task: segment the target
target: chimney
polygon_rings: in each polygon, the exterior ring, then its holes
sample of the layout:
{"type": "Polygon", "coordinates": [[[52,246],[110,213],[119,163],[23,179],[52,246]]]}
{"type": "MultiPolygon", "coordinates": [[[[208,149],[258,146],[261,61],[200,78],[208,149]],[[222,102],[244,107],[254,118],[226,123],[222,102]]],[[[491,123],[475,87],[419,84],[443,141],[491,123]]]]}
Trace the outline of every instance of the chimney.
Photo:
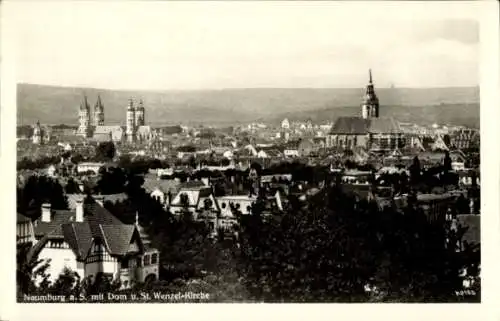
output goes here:
{"type": "Polygon", "coordinates": [[[83,222],[84,213],[84,209],[83,198],[81,199],[76,200],[76,214],[75,221],[78,222],[83,222]]]}
{"type": "Polygon", "coordinates": [[[104,197],[101,195],[96,195],[95,194],[94,199],[99,205],[104,206],[103,203],[104,205],[104,197]]]}
{"type": "Polygon", "coordinates": [[[41,207],[42,212],[41,221],[44,222],[50,222],[51,220],[51,204],[47,203],[43,203],[45,204],[42,204],[42,209],[41,207]]]}

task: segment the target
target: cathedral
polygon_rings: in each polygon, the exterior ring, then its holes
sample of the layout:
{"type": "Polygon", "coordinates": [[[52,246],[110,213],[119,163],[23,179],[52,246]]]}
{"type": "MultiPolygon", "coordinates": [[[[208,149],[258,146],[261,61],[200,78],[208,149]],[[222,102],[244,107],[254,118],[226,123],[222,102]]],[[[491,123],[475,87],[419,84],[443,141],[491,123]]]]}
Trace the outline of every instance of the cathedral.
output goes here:
{"type": "Polygon", "coordinates": [[[327,137],[327,147],[332,147],[351,150],[359,148],[376,152],[384,152],[393,151],[403,147],[405,142],[398,122],[393,117],[379,117],[379,101],[375,91],[371,70],[369,70],[369,80],[365,92],[363,102],[361,106],[361,117],[338,117],[327,137]]]}
{"type": "Polygon", "coordinates": [[[126,122],[125,126],[115,125],[105,125],[104,118],[104,107],[99,94],[92,113],[86,96],[84,94],[79,110],[79,126],[76,133],[80,136],[98,141],[108,141],[119,142],[138,143],[148,141],[152,139],[153,133],[150,126],[145,125],[145,108],[142,99],[139,102],[138,106],[134,106],[134,100],[130,98],[126,112],[126,122]]]}

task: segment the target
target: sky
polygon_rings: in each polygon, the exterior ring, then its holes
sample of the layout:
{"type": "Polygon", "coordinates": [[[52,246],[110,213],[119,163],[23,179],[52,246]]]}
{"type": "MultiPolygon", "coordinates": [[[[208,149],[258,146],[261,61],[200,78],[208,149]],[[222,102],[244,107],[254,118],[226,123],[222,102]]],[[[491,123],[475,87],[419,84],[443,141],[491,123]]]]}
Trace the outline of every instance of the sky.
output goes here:
{"type": "Polygon", "coordinates": [[[161,90],[174,89],[204,89],[278,87],[358,88],[367,84],[368,68],[372,68],[375,84],[379,87],[438,87],[477,86],[479,82],[479,36],[478,11],[465,2],[459,3],[380,2],[371,3],[315,2],[168,2],[98,2],[88,1],[42,3],[21,1],[10,4],[6,14],[8,25],[12,30],[10,43],[15,53],[15,73],[18,82],[53,85],[119,89],[161,90]]]}

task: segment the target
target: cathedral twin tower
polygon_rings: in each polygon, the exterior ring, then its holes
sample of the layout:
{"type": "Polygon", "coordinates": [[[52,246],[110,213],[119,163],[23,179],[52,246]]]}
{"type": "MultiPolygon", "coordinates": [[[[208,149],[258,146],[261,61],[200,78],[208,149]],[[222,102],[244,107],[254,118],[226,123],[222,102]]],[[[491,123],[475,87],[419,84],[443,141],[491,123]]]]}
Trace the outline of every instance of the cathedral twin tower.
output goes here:
{"type": "MultiPolygon", "coordinates": [[[[97,100],[94,106],[93,114],[91,116],[91,110],[86,97],[85,94],[80,105],[79,114],[79,127],[77,131],[78,135],[88,138],[92,136],[93,132],[95,132],[97,128],[104,126],[104,107],[98,94],[97,100]]],[[[129,99],[129,103],[126,114],[126,130],[125,128],[126,136],[131,140],[135,135],[138,128],[145,125],[145,110],[142,99],[139,101],[139,105],[135,107],[132,99],[129,99]]]]}

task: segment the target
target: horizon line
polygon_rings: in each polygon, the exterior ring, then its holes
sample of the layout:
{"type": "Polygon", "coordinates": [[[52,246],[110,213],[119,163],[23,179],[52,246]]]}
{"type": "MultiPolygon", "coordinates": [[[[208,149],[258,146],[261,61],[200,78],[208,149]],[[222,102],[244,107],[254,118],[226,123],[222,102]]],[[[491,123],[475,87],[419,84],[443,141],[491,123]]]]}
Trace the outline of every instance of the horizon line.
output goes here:
{"type": "MultiPolygon", "coordinates": [[[[151,92],[174,91],[182,91],[186,92],[193,91],[219,91],[242,90],[268,90],[291,89],[297,90],[306,89],[359,89],[364,89],[368,83],[360,87],[241,87],[205,88],[177,88],[155,89],[110,88],[102,88],[90,86],[74,85],[62,85],[48,84],[24,82],[17,82],[17,86],[23,85],[40,86],[62,88],[73,89],[92,90],[115,91],[140,91],[151,92]]],[[[375,89],[453,89],[466,89],[475,88],[479,89],[481,85],[459,86],[444,86],[422,87],[415,87],[401,86],[401,87],[393,85],[387,87],[385,86],[377,86],[375,81],[374,83],[375,89]]]]}

